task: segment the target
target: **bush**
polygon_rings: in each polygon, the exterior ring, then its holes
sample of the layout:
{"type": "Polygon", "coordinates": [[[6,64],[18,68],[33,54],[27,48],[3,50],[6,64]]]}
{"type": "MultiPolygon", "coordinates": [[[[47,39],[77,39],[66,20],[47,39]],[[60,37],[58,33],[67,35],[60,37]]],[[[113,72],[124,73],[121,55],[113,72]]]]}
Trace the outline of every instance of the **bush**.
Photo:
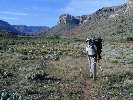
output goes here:
{"type": "Polygon", "coordinates": [[[117,64],[119,63],[118,60],[113,60],[112,63],[117,64]]]}
{"type": "Polygon", "coordinates": [[[127,37],[127,41],[133,41],[133,37],[127,37]]]}
{"type": "Polygon", "coordinates": [[[129,64],[133,64],[133,61],[129,61],[129,64]]]}

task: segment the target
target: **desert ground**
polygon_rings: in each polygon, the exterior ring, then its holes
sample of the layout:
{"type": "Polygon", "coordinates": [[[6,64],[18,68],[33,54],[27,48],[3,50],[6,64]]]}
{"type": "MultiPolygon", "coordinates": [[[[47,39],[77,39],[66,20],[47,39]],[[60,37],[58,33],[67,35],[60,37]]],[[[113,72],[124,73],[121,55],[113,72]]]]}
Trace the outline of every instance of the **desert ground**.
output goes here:
{"type": "Polygon", "coordinates": [[[132,40],[128,39],[122,42],[110,41],[104,41],[103,44],[102,60],[97,64],[97,78],[95,81],[88,77],[89,75],[89,65],[85,51],[85,40],[75,39],[70,39],[58,37],[50,37],[40,38],[28,37],[6,38],[1,38],[0,41],[0,90],[1,90],[0,94],[1,96],[3,91],[11,96],[13,92],[17,96],[21,96],[21,99],[28,100],[132,100],[133,98],[133,47],[132,40]]]}

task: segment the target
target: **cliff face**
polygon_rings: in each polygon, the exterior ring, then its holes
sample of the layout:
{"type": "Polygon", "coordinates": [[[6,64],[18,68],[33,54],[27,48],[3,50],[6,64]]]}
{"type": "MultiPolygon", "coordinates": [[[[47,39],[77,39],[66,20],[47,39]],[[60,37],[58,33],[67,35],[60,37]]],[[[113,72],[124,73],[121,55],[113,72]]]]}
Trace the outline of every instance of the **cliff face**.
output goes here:
{"type": "Polygon", "coordinates": [[[80,25],[84,24],[88,21],[92,21],[97,20],[104,18],[108,18],[110,15],[121,12],[124,8],[124,11],[127,5],[125,3],[124,5],[111,7],[105,7],[101,9],[98,10],[92,14],[88,15],[77,16],[73,16],[69,14],[64,14],[59,17],[59,22],[57,23],[62,24],[75,24],[80,25]]]}
{"type": "Polygon", "coordinates": [[[59,19],[59,24],[73,24],[80,25],[84,23],[87,19],[88,16],[87,15],[79,16],[73,16],[69,14],[64,14],[60,16],[59,19]]]}

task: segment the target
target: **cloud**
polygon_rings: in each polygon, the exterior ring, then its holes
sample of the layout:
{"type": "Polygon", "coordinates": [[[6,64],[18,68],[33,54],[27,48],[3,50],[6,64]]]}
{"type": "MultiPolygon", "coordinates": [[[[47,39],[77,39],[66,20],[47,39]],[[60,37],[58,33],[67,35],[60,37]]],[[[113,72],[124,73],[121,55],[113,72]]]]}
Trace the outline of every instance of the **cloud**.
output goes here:
{"type": "Polygon", "coordinates": [[[3,16],[5,17],[0,16],[0,19],[5,20],[18,20],[18,18],[14,17],[7,17],[3,16]]]}
{"type": "Polygon", "coordinates": [[[127,0],[116,0],[118,1],[114,0],[71,0],[67,6],[65,8],[61,9],[61,12],[65,13],[69,13],[74,15],[78,15],[89,14],[103,7],[111,6],[112,5],[116,5],[124,2],[127,0]]]}
{"type": "Polygon", "coordinates": [[[0,11],[0,14],[12,15],[21,16],[27,16],[28,14],[27,13],[19,12],[6,11],[0,11]]]}

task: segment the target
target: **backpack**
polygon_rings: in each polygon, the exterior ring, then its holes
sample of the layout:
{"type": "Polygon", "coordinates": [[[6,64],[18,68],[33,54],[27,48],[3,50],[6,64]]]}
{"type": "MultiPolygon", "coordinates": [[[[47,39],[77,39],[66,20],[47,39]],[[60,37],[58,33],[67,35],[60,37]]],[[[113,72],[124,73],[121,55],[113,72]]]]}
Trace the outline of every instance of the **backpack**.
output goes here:
{"type": "Polygon", "coordinates": [[[101,57],[102,49],[102,41],[104,41],[100,38],[96,38],[98,39],[95,39],[95,43],[97,48],[97,57],[99,60],[103,58],[101,57]]]}

